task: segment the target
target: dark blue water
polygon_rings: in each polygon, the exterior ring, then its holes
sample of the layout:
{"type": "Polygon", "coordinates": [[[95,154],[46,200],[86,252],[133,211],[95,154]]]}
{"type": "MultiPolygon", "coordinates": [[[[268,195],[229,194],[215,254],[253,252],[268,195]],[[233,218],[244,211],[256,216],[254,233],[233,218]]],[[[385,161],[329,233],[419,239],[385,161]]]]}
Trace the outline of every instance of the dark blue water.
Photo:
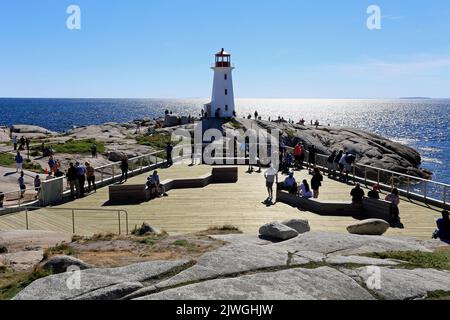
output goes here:
{"type": "MultiPolygon", "coordinates": [[[[252,115],[256,109],[264,118],[281,116],[297,121],[302,117],[308,121],[317,119],[323,124],[350,126],[377,133],[415,148],[423,155],[423,167],[434,172],[434,180],[450,184],[450,169],[448,165],[450,158],[450,99],[410,100],[337,100],[315,99],[241,99],[236,101],[236,110],[239,116],[252,115]]],[[[208,102],[207,99],[189,100],[125,99],[0,99],[0,125],[23,124],[31,124],[45,127],[51,130],[60,132],[68,130],[75,126],[79,126],[109,122],[124,122],[136,119],[160,117],[167,108],[175,113],[189,115],[198,115],[204,103],[208,102]]]]}

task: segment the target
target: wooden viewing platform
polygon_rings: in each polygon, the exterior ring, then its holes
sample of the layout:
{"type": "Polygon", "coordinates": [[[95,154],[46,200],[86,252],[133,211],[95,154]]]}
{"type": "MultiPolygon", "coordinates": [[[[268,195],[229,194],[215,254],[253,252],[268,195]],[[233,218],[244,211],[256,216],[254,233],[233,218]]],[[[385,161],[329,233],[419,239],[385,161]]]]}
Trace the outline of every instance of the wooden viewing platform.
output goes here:
{"type": "MultiPolygon", "coordinates": [[[[170,233],[187,233],[205,230],[212,226],[234,225],[246,233],[256,234],[262,225],[269,222],[296,218],[309,220],[312,230],[319,231],[347,232],[346,227],[358,221],[350,217],[340,217],[320,216],[309,212],[305,212],[281,203],[268,207],[262,202],[267,198],[267,194],[263,175],[258,173],[248,174],[246,166],[239,166],[239,181],[235,184],[217,184],[198,189],[170,190],[169,196],[138,204],[108,205],[108,188],[99,189],[97,193],[89,195],[82,199],[56,206],[51,210],[43,209],[28,213],[30,229],[63,231],[72,232],[72,219],[70,211],[62,209],[73,208],[88,208],[93,210],[76,213],[76,235],[91,235],[95,233],[119,231],[117,214],[96,210],[96,208],[117,210],[122,209],[128,212],[130,229],[145,222],[170,233]]],[[[440,210],[416,201],[412,201],[403,198],[400,207],[402,221],[404,229],[390,229],[386,235],[391,236],[409,236],[421,239],[430,239],[435,227],[435,221],[440,215],[440,210]]],[[[195,178],[211,172],[211,166],[196,166],[176,165],[168,169],[159,169],[161,180],[180,178],[195,178]]],[[[320,198],[324,200],[335,200],[342,201],[349,200],[352,186],[325,177],[320,198]]],[[[25,229],[25,212],[0,217],[0,230],[25,229]]],[[[128,180],[127,184],[145,184],[148,174],[144,174],[128,180]]],[[[306,170],[295,173],[297,181],[311,179],[306,170]]],[[[280,175],[280,182],[285,177],[280,175]]],[[[124,230],[124,221],[121,228],[124,230]]]]}

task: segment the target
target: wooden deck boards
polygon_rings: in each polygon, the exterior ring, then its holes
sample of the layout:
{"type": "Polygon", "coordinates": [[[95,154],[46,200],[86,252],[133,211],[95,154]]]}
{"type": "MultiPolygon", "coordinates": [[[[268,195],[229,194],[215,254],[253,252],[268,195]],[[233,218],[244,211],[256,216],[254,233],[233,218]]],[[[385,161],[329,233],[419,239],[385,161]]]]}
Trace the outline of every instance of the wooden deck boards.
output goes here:
{"type": "MultiPolygon", "coordinates": [[[[116,212],[99,212],[94,208],[110,209],[114,210],[121,209],[128,210],[130,230],[145,221],[163,230],[176,233],[184,233],[204,230],[211,226],[218,226],[229,224],[237,226],[246,233],[256,233],[261,225],[268,222],[297,218],[309,219],[312,230],[323,231],[346,232],[346,227],[356,221],[349,217],[326,217],[300,211],[283,204],[267,207],[262,203],[267,197],[263,176],[257,173],[246,174],[246,167],[242,165],[239,169],[239,182],[235,184],[221,184],[211,185],[201,189],[191,189],[173,190],[169,192],[169,197],[160,198],[152,201],[135,205],[108,206],[108,188],[99,189],[97,193],[78,200],[54,208],[91,208],[91,212],[76,212],[76,233],[82,235],[90,235],[94,233],[118,231],[118,218],[116,212]]],[[[386,235],[411,236],[428,240],[435,228],[435,221],[440,215],[440,211],[416,202],[412,203],[405,199],[400,206],[402,221],[406,229],[390,229],[386,235]]],[[[65,211],[44,209],[29,213],[30,229],[59,230],[71,232],[71,212],[65,211]]],[[[212,167],[206,166],[189,167],[182,165],[177,165],[171,168],[159,170],[161,179],[186,178],[195,178],[210,172],[212,167]]],[[[321,200],[348,200],[351,186],[326,178],[321,193],[321,200]]],[[[25,213],[0,217],[0,230],[25,229],[25,213]]],[[[126,183],[134,184],[145,183],[147,175],[139,175],[126,183]]],[[[296,174],[297,181],[310,178],[305,170],[296,174]]],[[[122,214],[122,231],[125,231],[124,216],[122,214]]]]}

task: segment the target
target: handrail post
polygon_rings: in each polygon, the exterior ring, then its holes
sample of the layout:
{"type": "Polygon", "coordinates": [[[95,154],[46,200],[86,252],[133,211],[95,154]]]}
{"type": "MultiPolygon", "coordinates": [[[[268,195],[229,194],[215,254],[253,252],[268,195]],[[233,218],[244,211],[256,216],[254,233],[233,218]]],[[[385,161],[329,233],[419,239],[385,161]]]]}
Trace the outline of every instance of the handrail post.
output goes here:
{"type": "Polygon", "coordinates": [[[443,196],[443,200],[444,208],[444,210],[447,204],[447,199],[446,201],[447,195],[447,190],[448,192],[447,186],[444,186],[443,196]]]}
{"type": "Polygon", "coordinates": [[[391,184],[393,190],[395,186],[394,179],[394,173],[392,173],[391,178],[391,184]]]}
{"type": "Polygon", "coordinates": [[[74,235],[75,233],[75,214],[74,209],[71,210],[72,214],[72,229],[74,235]]]}
{"type": "Polygon", "coordinates": [[[29,230],[29,226],[28,213],[28,209],[27,207],[25,211],[26,225],[26,230],[29,230]]]}
{"type": "Polygon", "coordinates": [[[120,214],[120,210],[118,210],[118,217],[119,231],[119,235],[121,235],[121,221],[120,214]]]}
{"type": "Polygon", "coordinates": [[[381,170],[377,169],[377,184],[380,185],[380,171],[381,170]]]}
{"type": "Polygon", "coordinates": [[[428,192],[428,183],[429,182],[425,181],[424,190],[424,199],[427,200],[428,192]]]}
{"type": "Polygon", "coordinates": [[[407,180],[407,196],[409,199],[410,193],[410,178],[408,175],[407,180]]]}
{"type": "Polygon", "coordinates": [[[101,171],[101,181],[103,184],[104,180],[104,169],[102,166],[101,171]]]}
{"type": "Polygon", "coordinates": [[[126,235],[129,235],[129,224],[128,215],[128,211],[125,211],[126,219],[126,235]]]}
{"type": "Polygon", "coordinates": [[[364,176],[366,188],[368,186],[367,177],[367,167],[364,167],[364,176]]]}

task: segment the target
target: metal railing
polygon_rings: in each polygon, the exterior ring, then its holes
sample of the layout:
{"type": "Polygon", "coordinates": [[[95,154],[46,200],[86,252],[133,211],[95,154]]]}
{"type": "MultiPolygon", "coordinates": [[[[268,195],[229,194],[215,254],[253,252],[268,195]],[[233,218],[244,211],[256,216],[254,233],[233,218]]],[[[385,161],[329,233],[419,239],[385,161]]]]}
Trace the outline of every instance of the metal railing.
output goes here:
{"type": "MultiPolygon", "coordinates": [[[[56,208],[48,207],[44,208],[36,207],[27,207],[24,209],[25,219],[25,226],[26,230],[30,230],[30,213],[39,210],[49,211],[61,213],[62,212],[68,212],[71,220],[70,224],[72,233],[76,234],[77,229],[75,224],[82,219],[82,218],[76,216],[82,212],[93,212],[94,214],[103,213],[109,213],[117,215],[117,230],[119,235],[123,234],[122,233],[122,225],[124,222],[125,231],[127,236],[129,233],[129,224],[128,211],[121,209],[103,209],[97,208],[93,209],[79,208],[56,208]]],[[[113,232],[113,230],[106,230],[110,232],[113,232]]]]}
{"type": "MultiPolygon", "coordinates": [[[[396,187],[402,195],[410,199],[413,199],[427,204],[431,204],[443,208],[448,208],[448,193],[450,189],[450,185],[443,183],[392,171],[358,163],[352,164],[352,169],[348,176],[354,181],[362,183],[369,187],[369,186],[377,184],[384,190],[389,191],[396,187]]],[[[328,156],[317,154],[315,163],[317,167],[327,172],[329,171],[328,156]]],[[[305,164],[309,159],[309,152],[305,150],[305,164]]],[[[285,147],[289,150],[293,150],[293,148],[285,147]]]]}

